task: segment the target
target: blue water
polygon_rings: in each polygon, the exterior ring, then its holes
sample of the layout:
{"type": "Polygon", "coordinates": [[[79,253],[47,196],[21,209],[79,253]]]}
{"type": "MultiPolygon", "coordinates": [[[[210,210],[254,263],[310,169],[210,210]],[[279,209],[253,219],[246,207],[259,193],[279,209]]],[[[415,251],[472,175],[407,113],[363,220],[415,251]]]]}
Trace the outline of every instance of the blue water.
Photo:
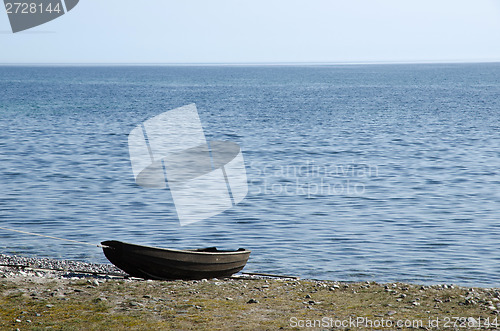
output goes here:
{"type": "MultiPolygon", "coordinates": [[[[222,248],[250,248],[253,252],[245,270],[298,275],[309,278],[356,281],[363,280],[464,284],[489,287],[500,283],[500,64],[424,64],[418,65],[371,65],[291,67],[172,66],[97,67],[0,67],[0,226],[95,243],[113,239],[165,247],[185,248],[215,245],[222,248]],[[180,227],[169,191],[141,188],[135,184],[128,155],[127,134],[137,125],[158,113],[196,102],[207,138],[236,141],[243,149],[249,181],[249,195],[240,205],[208,220],[180,227]]],[[[0,231],[0,252],[97,262],[106,262],[99,248],[0,231]]]]}

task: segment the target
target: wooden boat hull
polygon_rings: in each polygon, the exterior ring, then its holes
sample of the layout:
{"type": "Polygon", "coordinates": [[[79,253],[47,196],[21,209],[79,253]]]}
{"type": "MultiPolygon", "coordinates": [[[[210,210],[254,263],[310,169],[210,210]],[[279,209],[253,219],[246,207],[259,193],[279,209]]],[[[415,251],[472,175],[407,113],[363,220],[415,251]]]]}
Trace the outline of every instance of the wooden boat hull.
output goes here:
{"type": "Polygon", "coordinates": [[[164,280],[183,279],[188,280],[205,279],[227,277],[243,269],[250,255],[251,251],[244,249],[240,249],[236,251],[220,251],[215,248],[210,248],[194,250],[184,250],[166,249],[139,245],[116,241],[102,241],[103,251],[108,260],[116,266],[130,275],[137,278],[164,280]]]}

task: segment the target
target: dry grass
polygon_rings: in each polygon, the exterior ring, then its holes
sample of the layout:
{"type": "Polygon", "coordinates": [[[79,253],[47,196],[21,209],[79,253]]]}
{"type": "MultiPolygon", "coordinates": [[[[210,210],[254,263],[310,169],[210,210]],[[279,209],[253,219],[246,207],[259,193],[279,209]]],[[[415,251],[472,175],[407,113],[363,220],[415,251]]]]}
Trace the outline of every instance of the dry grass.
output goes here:
{"type": "MultiPolygon", "coordinates": [[[[298,325],[314,326],[319,330],[330,330],[336,321],[345,321],[363,318],[372,322],[391,321],[394,330],[396,321],[408,321],[424,328],[440,330],[467,330],[473,328],[472,319],[466,320],[462,328],[460,319],[455,323],[454,317],[474,318],[482,323],[489,318],[490,324],[499,316],[495,305],[500,306],[500,292],[495,289],[476,289],[436,286],[427,287],[405,284],[345,283],[270,279],[248,280],[171,281],[173,282],[111,280],[101,281],[98,286],[93,279],[59,279],[49,280],[37,277],[21,277],[0,279],[0,329],[5,330],[44,330],[48,328],[58,330],[250,330],[305,329],[298,325]],[[429,320],[440,320],[435,327],[429,326],[429,320]],[[249,303],[253,299],[257,303],[249,303]]],[[[337,329],[364,329],[351,324],[337,329]]],[[[489,329],[496,329],[490,325],[489,329]]]]}

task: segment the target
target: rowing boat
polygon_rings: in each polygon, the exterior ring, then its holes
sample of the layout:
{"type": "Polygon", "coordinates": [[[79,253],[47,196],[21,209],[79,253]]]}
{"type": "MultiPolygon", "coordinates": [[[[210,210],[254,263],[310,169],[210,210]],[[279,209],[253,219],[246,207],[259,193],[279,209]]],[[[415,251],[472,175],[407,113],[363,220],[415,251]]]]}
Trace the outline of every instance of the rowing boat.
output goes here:
{"type": "Polygon", "coordinates": [[[235,251],[218,250],[214,247],[209,248],[182,250],[160,248],[127,243],[119,241],[102,241],[103,251],[108,260],[117,267],[133,277],[148,279],[165,280],[181,279],[190,280],[228,277],[244,268],[251,252],[252,251],[241,248],[235,251]]]}

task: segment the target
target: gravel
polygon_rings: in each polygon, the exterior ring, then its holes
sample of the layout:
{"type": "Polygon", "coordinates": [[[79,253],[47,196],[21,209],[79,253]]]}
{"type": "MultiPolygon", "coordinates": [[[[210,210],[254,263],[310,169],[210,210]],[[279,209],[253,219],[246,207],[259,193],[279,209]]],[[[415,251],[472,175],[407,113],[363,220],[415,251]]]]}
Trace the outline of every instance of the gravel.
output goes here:
{"type": "Polygon", "coordinates": [[[0,275],[7,276],[13,276],[17,275],[24,276],[28,274],[32,274],[40,277],[49,274],[64,277],[73,277],[84,274],[102,277],[118,276],[123,277],[128,275],[111,264],[99,264],[82,262],[78,261],[60,260],[45,258],[37,258],[0,254],[0,275]]]}

